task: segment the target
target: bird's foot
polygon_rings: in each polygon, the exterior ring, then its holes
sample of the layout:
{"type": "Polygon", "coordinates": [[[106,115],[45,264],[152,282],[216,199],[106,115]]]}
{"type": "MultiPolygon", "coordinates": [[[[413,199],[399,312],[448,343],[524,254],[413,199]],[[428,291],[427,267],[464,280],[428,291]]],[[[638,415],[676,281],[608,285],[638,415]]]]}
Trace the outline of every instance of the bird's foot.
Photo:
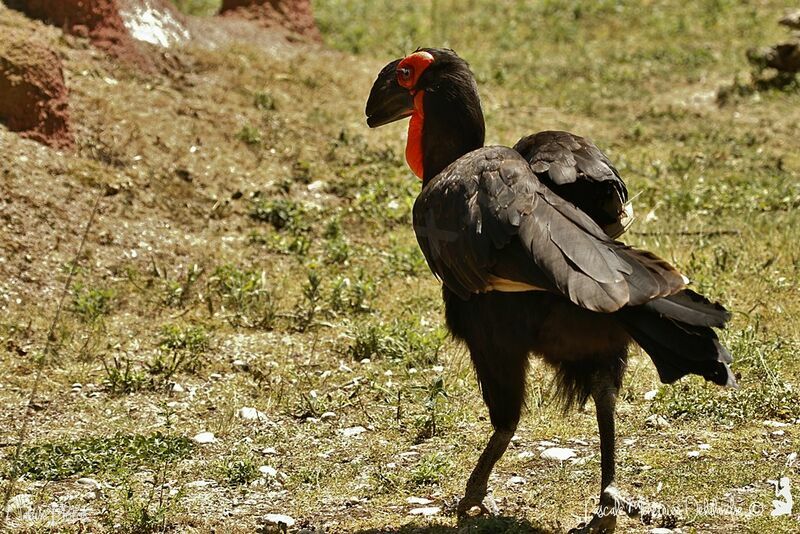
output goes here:
{"type": "Polygon", "coordinates": [[[494,516],[499,515],[499,509],[492,496],[485,493],[467,493],[459,502],[457,508],[457,513],[459,518],[469,518],[481,516],[494,516]]]}
{"type": "Polygon", "coordinates": [[[631,517],[637,517],[640,513],[640,508],[631,501],[622,497],[618,489],[613,486],[608,486],[602,492],[598,509],[588,523],[582,523],[577,527],[570,530],[568,534],[610,534],[614,532],[616,528],[617,518],[618,514],[623,513],[631,517]]]}

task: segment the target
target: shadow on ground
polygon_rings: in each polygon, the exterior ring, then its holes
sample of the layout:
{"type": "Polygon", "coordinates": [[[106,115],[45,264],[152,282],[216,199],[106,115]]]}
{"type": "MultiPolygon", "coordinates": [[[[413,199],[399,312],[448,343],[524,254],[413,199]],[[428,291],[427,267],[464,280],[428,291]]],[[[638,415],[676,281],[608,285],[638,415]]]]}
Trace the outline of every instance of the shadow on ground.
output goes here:
{"type": "Polygon", "coordinates": [[[457,526],[434,524],[423,525],[415,524],[409,524],[395,527],[391,526],[356,531],[355,534],[479,534],[555,534],[559,532],[549,527],[532,523],[528,520],[511,517],[477,518],[462,522],[457,526]]]}

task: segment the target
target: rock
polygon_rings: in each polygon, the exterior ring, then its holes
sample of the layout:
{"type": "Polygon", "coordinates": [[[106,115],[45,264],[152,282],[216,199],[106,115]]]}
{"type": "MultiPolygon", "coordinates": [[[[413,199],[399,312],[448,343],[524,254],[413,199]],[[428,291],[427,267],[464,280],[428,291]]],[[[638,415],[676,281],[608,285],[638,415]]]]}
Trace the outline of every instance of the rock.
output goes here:
{"type": "Polygon", "coordinates": [[[668,420],[663,416],[659,414],[652,414],[645,419],[645,424],[646,426],[658,429],[663,429],[667,428],[671,426],[668,420]]]}
{"type": "Polygon", "coordinates": [[[783,25],[791,29],[800,30],[800,10],[790,12],[780,19],[779,24],[783,25]]]}
{"type": "Polygon", "coordinates": [[[543,451],[540,456],[542,459],[558,461],[565,461],[569,459],[577,456],[576,451],[572,449],[566,448],[555,447],[551,447],[543,451]]]}
{"type": "Polygon", "coordinates": [[[513,476],[508,480],[507,485],[511,486],[514,485],[523,485],[527,483],[527,481],[524,477],[518,476],[513,476]]]}
{"type": "Polygon", "coordinates": [[[687,457],[692,458],[696,458],[700,457],[701,454],[700,451],[690,451],[687,453],[687,457]]]}
{"type": "Polygon", "coordinates": [[[176,393],[181,393],[185,391],[185,390],[181,384],[177,383],[173,383],[170,388],[171,392],[176,393]]]}
{"type": "Polygon", "coordinates": [[[357,436],[367,431],[367,429],[362,426],[349,427],[351,428],[340,429],[339,432],[341,434],[345,437],[352,437],[357,436]]]}
{"type": "Polygon", "coordinates": [[[325,182],[321,180],[317,180],[310,183],[307,187],[308,191],[313,192],[317,192],[323,190],[326,186],[326,182],[325,182]]]}
{"type": "Polygon", "coordinates": [[[236,416],[238,418],[247,421],[267,421],[267,416],[263,412],[259,411],[255,408],[251,407],[242,407],[237,411],[236,416]]]}
{"type": "Polygon", "coordinates": [[[217,442],[217,438],[215,436],[212,432],[201,432],[194,436],[193,441],[199,444],[212,444],[217,442]]]}
{"type": "Polygon", "coordinates": [[[414,497],[407,497],[406,501],[408,504],[417,505],[425,505],[429,504],[433,502],[432,500],[426,498],[414,497]]]}
{"type": "Polygon", "coordinates": [[[266,525],[276,526],[283,528],[290,528],[295,525],[295,520],[291,517],[287,515],[281,514],[266,514],[262,519],[266,525]]]}
{"type": "Polygon", "coordinates": [[[275,478],[277,475],[277,470],[274,468],[270,466],[266,465],[261,465],[258,469],[261,474],[266,477],[271,478],[275,478]]]}
{"type": "Polygon", "coordinates": [[[232,362],[232,365],[237,371],[246,372],[250,370],[250,366],[248,362],[245,361],[240,359],[237,359],[232,362]]]}
{"type": "Polygon", "coordinates": [[[223,0],[220,11],[221,15],[245,18],[267,27],[281,27],[293,33],[321,43],[321,37],[314,20],[311,0],[223,0]]]}
{"type": "Polygon", "coordinates": [[[409,515],[418,515],[426,517],[436,515],[441,511],[441,507],[434,506],[432,507],[427,507],[415,508],[409,511],[409,515]]]}
{"type": "Polygon", "coordinates": [[[0,40],[0,121],[12,131],[17,132],[22,136],[57,149],[69,149],[75,144],[70,125],[70,116],[68,108],[68,90],[65,84],[61,58],[43,42],[34,39],[29,35],[4,26],[3,33],[8,32],[8,37],[0,40]]]}
{"type": "Polygon", "coordinates": [[[267,455],[273,455],[277,454],[277,452],[275,448],[273,447],[267,447],[261,450],[262,454],[267,455]]]}
{"type": "Polygon", "coordinates": [[[672,534],[676,531],[672,531],[674,530],[668,528],[658,527],[659,528],[654,528],[648,531],[648,534],[672,534]]]}
{"type": "Polygon", "coordinates": [[[521,451],[521,452],[517,454],[517,458],[524,460],[529,459],[535,457],[535,453],[530,451],[521,451]]]}
{"type": "Polygon", "coordinates": [[[100,488],[100,483],[96,480],[92,478],[88,477],[83,477],[76,480],[76,484],[86,487],[90,489],[96,489],[100,488]]]}
{"type": "Polygon", "coordinates": [[[329,420],[337,418],[336,413],[329,411],[322,414],[321,413],[320,419],[324,421],[325,420],[329,420]]]}
{"type": "Polygon", "coordinates": [[[698,448],[702,451],[706,451],[711,449],[711,445],[710,444],[702,443],[704,444],[699,444],[698,448]]]}
{"type": "Polygon", "coordinates": [[[644,395],[644,400],[651,401],[657,396],[658,391],[656,390],[649,390],[651,391],[647,391],[644,395]]]}
{"type": "Polygon", "coordinates": [[[223,378],[221,374],[217,373],[212,373],[209,375],[209,379],[211,380],[218,381],[222,379],[223,378]]]}
{"type": "Polygon", "coordinates": [[[767,420],[763,421],[763,425],[767,427],[778,428],[782,428],[790,425],[787,424],[789,423],[775,421],[767,420]]]}

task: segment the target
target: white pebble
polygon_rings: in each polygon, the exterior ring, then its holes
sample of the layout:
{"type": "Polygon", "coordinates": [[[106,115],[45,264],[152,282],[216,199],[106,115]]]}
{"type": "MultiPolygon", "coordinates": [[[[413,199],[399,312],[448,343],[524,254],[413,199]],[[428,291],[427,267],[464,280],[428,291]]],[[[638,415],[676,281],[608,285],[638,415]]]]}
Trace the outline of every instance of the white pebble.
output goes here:
{"type": "Polygon", "coordinates": [[[341,434],[345,437],[352,437],[357,436],[367,431],[367,429],[362,426],[349,427],[351,428],[340,429],[339,432],[341,434]]]}
{"type": "Polygon", "coordinates": [[[427,498],[415,497],[407,497],[406,501],[408,504],[417,505],[426,505],[432,503],[433,501],[427,498]]]}
{"type": "Polygon", "coordinates": [[[199,444],[209,444],[216,443],[217,439],[212,432],[201,432],[194,436],[193,441],[199,444]]]}
{"type": "Polygon", "coordinates": [[[687,457],[692,458],[696,458],[700,456],[700,451],[690,451],[687,453],[687,457]]]}
{"type": "Polygon", "coordinates": [[[658,429],[664,429],[669,427],[670,425],[669,421],[663,416],[658,414],[652,414],[645,419],[645,424],[650,427],[658,429]]]}
{"type": "Polygon", "coordinates": [[[281,526],[284,525],[288,528],[293,526],[295,524],[295,520],[291,517],[287,515],[281,514],[266,514],[263,518],[264,522],[269,525],[281,526]]]}
{"type": "Polygon", "coordinates": [[[176,393],[181,393],[185,391],[185,390],[181,384],[177,383],[173,383],[171,386],[171,392],[176,393]]]}
{"type": "Polygon", "coordinates": [[[196,480],[198,481],[193,481],[188,483],[184,485],[184,487],[189,488],[201,488],[212,485],[213,483],[212,481],[202,480],[196,480]]]}
{"type": "Polygon", "coordinates": [[[543,451],[540,456],[542,459],[558,461],[564,461],[577,456],[576,451],[572,449],[566,448],[555,447],[551,447],[543,451]]]}
{"type": "Polygon", "coordinates": [[[529,459],[535,457],[535,453],[530,451],[523,451],[517,454],[517,458],[522,459],[522,460],[529,459]]]}
{"type": "Polygon", "coordinates": [[[336,417],[336,413],[334,412],[329,411],[322,414],[321,413],[320,419],[324,420],[335,419],[336,417]]]}
{"type": "Polygon", "coordinates": [[[649,401],[653,400],[656,396],[658,392],[657,390],[649,390],[651,391],[647,391],[644,395],[644,399],[648,401],[649,401]]]}
{"type": "Polygon", "coordinates": [[[260,473],[266,477],[272,478],[276,477],[277,473],[276,469],[270,466],[266,465],[261,465],[258,469],[260,473]]]}
{"type": "Polygon", "coordinates": [[[426,507],[416,508],[409,511],[409,514],[413,515],[430,516],[437,515],[441,511],[441,507],[432,506],[434,507],[426,507]]]}
{"type": "Polygon", "coordinates": [[[764,426],[778,428],[789,426],[788,423],[775,421],[765,420],[763,423],[764,426]]]}
{"type": "Polygon", "coordinates": [[[236,415],[240,419],[248,421],[266,421],[267,417],[264,413],[259,411],[253,407],[243,407],[238,410],[236,415]]]}
{"type": "Polygon", "coordinates": [[[507,484],[510,485],[522,485],[526,483],[527,481],[524,477],[518,476],[514,476],[509,479],[507,484]]]}

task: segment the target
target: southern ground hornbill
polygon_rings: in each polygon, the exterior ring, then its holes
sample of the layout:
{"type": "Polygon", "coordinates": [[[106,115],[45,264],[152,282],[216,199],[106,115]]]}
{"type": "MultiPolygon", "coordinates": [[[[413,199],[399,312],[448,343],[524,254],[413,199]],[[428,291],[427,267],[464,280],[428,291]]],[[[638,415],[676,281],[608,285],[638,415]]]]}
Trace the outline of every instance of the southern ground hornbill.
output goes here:
{"type": "Polygon", "coordinates": [[[487,490],[488,476],[515,432],[524,402],[529,355],[537,354],[555,369],[557,393],[566,406],[583,405],[591,396],[596,406],[601,452],[600,509],[588,523],[573,532],[613,532],[620,510],[635,516],[638,507],[623,498],[615,486],[615,403],[632,340],[638,343],[653,360],[661,380],[669,384],[687,374],[698,374],[719,385],[737,385],[728,365],[732,359],[711,327],[723,327],[730,315],[723,307],[684,287],[687,279],[663,259],[613,240],[625,230],[627,190],[613,165],[590,141],[566,132],[543,132],[521,139],[513,149],[499,146],[484,147],[484,119],[474,78],[466,62],[449,49],[421,49],[384,67],[373,86],[366,108],[368,126],[377,127],[410,116],[406,154],[407,163],[423,183],[413,210],[414,231],[429,266],[442,283],[448,329],[467,345],[494,430],[469,479],[458,507],[459,515],[497,512],[487,490]]]}

